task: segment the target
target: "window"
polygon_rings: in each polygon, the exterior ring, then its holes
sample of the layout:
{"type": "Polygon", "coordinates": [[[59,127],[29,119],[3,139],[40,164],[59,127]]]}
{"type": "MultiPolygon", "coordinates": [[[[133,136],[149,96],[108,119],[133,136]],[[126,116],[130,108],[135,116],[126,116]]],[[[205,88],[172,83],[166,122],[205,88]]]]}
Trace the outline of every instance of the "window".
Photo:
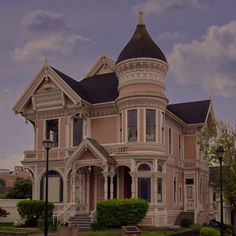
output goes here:
{"type": "Polygon", "coordinates": [[[173,190],[174,194],[173,195],[174,203],[176,203],[176,189],[177,191],[176,184],[176,177],[174,177],[173,186],[173,190]]]}
{"type": "Polygon", "coordinates": [[[192,186],[187,186],[187,199],[192,199],[193,197],[193,193],[192,186]]]}
{"type": "Polygon", "coordinates": [[[127,126],[128,134],[128,141],[131,142],[136,142],[137,140],[137,110],[129,110],[128,113],[128,128],[127,126]]]}
{"type": "Polygon", "coordinates": [[[150,178],[138,178],[138,197],[142,199],[146,200],[150,202],[151,198],[150,195],[151,197],[150,193],[151,191],[150,186],[151,188],[151,182],[150,178]]]}
{"type": "Polygon", "coordinates": [[[119,116],[119,139],[121,143],[122,141],[122,113],[120,113],[119,116]]]}
{"type": "Polygon", "coordinates": [[[161,164],[158,164],[158,171],[161,172],[163,171],[163,168],[161,164]]]}
{"type": "Polygon", "coordinates": [[[155,110],[147,109],[146,110],[146,141],[156,141],[156,112],[155,110]]]}
{"type": "Polygon", "coordinates": [[[141,171],[150,171],[151,170],[149,165],[145,164],[141,164],[140,166],[139,164],[138,170],[141,171]]]}
{"type": "Polygon", "coordinates": [[[52,119],[50,120],[46,120],[46,137],[47,139],[51,139],[54,143],[54,147],[58,147],[58,119],[52,119]]]}
{"type": "Polygon", "coordinates": [[[83,119],[79,118],[74,118],[73,121],[73,146],[77,146],[82,142],[83,136],[83,119]]]}
{"type": "Polygon", "coordinates": [[[162,145],[164,142],[164,112],[161,112],[160,125],[160,131],[161,129],[160,134],[160,141],[162,145]]]}
{"type": "Polygon", "coordinates": [[[182,150],[181,143],[181,135],[179,133],[179,150],[178,155],[179,153],[179,158],[181,158],[181,148],[182,150]]]}
{"type": "Polygon", "coordinates": [[[157,200],[158,202],[162,202],[162,178],[157,178],[157,200]]]}
{"type": "MultiPolygon", "coordinates": [[[[63,202],[63,183],[62,178],[59,173],[55,172],[57,171],[49,170],[48,173],[48,200],[52,202],[58,203],[59,202],[63,202]]],[[[46,176],[45,174],[41,180],[40,187],[41,190],[40,193],[40,198],[41,200],[45,200],[45,190],[46,176]]]]}
{"type": "Polygon", "coordinates": [[[168,130],[168,153],[171,154],[172,154],[172,130],[170,127],[168,130]]]}
{"type": "Polygon", "coordinates": [[[194,182],[193,178],[189,178],[185,180],[186,185],[193,185],[194,183],[194,182]]]}
{"type": "Polygon", "coordinates": [[[192,186],[194,183],[194,179],[192,178],[187,178],[189,179],[185,179],[185,183],[187,186],[187,199],[192,199],[193,197],[193,186],[192,186]]]}

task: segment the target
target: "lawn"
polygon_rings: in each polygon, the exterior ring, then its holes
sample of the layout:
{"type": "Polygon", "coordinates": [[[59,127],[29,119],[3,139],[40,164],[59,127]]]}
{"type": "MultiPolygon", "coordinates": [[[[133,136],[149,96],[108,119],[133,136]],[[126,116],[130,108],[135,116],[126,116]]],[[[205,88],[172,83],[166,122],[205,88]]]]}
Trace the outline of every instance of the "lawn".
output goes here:
{"type": "MultiPolygon", "coordinates": [[[[155,230],[149,231],[145,230],[141,230],[141,236],[159,236],[166,235],[172,233],[183,231],[181,232],[190,230],[190,228],[179,228],[177,229],[162,229],[154,231],[155,230]]],[[[80,236],[120,236],[121,234],[121,230],[119,229],[108,229],[110,230],[100,231],[90,231],[80,232],[80,236]]]]}
{"type": "MultiPolygon", "coordinates": [[[[29,228],[15,227],[11,224],[7,223],[0,223],[0,232],[20,232],[29,234],[33,233],[37,233],[41,231],[37,228],[29,228]]],[[[190,230],[190,228],[179,228],[175,229],[169,229],[149,230],[141,230],[141,236],[160,236],[178,232],[183,231],[190,230]]],[[[108,229],[104,231],[82,231],[80,232],[80,236],[119,236],[121,235],[121,231],[119,227],[118,229],[108,229]]]]}
{"type": "Polygon", "coordinates": [[[40,230],[36,228],[28,228],[18,227],[14,227],[13,224],[9,223],[0,223],[0,232],[9,232],[22,233],[26,233],[30,234],[32,233],[36,233],[40,232],[40,230]]]}

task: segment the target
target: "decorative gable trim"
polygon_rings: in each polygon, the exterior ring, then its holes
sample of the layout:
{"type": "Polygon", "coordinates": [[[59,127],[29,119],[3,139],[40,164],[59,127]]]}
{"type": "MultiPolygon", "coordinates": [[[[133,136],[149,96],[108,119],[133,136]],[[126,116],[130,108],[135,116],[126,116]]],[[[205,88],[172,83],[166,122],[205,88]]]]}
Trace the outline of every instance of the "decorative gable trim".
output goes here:
{"type": "MultiPolygon", "coordinates": [[[[110,160],[108,160],[106,156],[97,148],[89,138],[87,138],[83,140],[81,144],[77,147],[73,153],[66,162],[66,167],[69,168],[71,167],[72,163],[76,160],[81,160],[81,158],[83,158],[84,151],[86,151],[89,149],[96,159],[103,165],[110,164],[108,163],[112,161],[110,160]]],[[[113,160],[112,158],[113,162],[116,162],[113,160]]]]}
{"type": "Polygon", "coordinates": [[[92,76],[100,74],[104,74],[111,73],[115,71],[115,62],[111,59],[110,59],[104,54],[103,54],[92,68],[88,73],[86,76],[86,78],[88,77],[92,77],[92,76]]]}
{"type": "Polygon", "coordinates": [[[24,107],[31,98],[33,94],[34,94],[46,77],[49,77],[56,86],[61,89],[63,93],[65,93],[74,104],[78,104],[82,101],[78,94],[69,87],[66,83],[50,66],[46,64],[42,68],[35,78],[24,92],[17,102],[13,108],[13,110],[17,113],[24,113],[24,107]]]}

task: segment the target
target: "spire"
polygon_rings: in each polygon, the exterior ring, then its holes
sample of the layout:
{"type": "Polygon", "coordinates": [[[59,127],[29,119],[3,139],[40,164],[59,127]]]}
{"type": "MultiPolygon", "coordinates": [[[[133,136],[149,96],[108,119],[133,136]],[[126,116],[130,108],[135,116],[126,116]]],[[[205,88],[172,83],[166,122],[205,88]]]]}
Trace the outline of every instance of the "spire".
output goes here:
{"type": "Polygon", "coordinates": [[[145,25],[144,20],[144,15],[143,11],[139,11],[139,14],[138,25],[145,25]]]}
{"type": "Polygon", "coordinates": [[[48,63],[48,60],[47,53],[45,53],[45,58],[44,63],[45,67],[48,63]]]}

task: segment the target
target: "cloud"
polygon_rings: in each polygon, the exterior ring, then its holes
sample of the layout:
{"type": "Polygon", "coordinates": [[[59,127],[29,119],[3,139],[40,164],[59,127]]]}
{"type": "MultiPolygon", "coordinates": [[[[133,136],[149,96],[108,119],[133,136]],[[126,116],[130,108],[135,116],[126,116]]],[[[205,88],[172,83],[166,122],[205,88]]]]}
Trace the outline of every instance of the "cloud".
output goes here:
{"type": "Polygon", "coordinates": [[[206,4],[199,0],[148,0],[143,3],[139,4],[135,6],[135,10],[142,10],[146,13],[158,13],[160,14],[166,11],[166,10],[170,10],[175,9],[173,10],[184,9],[202,9],[206,7],[206,4]]]}
{"type": "Polygon", "coordinates": [[[195,40],[190,43],[185,44],[181,43],[176,43],[173,47],[172,53],[169,56],[169,60],[171,70],[174,74],[178,82],[184,84],[198,84],[205,90],[224,97],[235,97],[236,85],[236,81],[235,77],[236,73],[236,21],[232,21],[227,24],[222,26],[213,26],[209,27],[207,33],[199,40],[195,40]]]}
{"type": "Polygon", "coordinates": [[[21,162],[23,159],[23,154],[10,154],[10,155],[6,157],[6,158],[2,160],[0,158],[1,162],[1,168],[5,169],[14,170],[14,167],[17,166],[22,166],[21,162]]]}
{"type": "Polygon", "coordinates": [[[62,14],[50,12],[50,11],[39,10],[35,10],[24,16],[21,22],[23,28],[33,32],[50,31],[54,31],[63,30],[67,29],[65,21],[62,15],[62,14]]]}
{"type": "Polygon", "coordinates": [[[182,32],[177,31],[175,32],[171,32],[168,31],[164,32],[160,34],[159,35],[157,39],[157,41],[172,41],[172,40],[174,41],[181,40],[186,38],[186,34],[182,32]]]}
{"type": "Polygon", "coordinates": [[[21,47],[15,48],[13,52],[12,53],[13,58],[15,61],[22,62],[44,54],[45,53],[58,53],[60,54],[67,55],[74,51],[73,50],[79,43],[84,42],[95,43],[92,39],[84,37],[80,35],[73,35],[67,36],[61,33],[55,33],[53,34],[49,34],[48,37],[35,39],[28,41],[21,47]]]}
{"type": "Polygon", "coordinates": [[[14,48],[11,53],[12,59],[16,62],[22,62],[36,58],[40,57],[46,53],[48,54],[53,53],[51,54],[71,55],[75,50],[82,42],[91,43],[95,44],[95,41],[89,38],[83,36],[79,34],[75,34],[71,33],[69,28],[67,27],[64,19],[62,15],[58,13],[47,11],[39,10],[35,10],[24,16],[21,22],[23,31],[27,32],[26,30],[30,31],[30,35],[25,35],[26,40],[23,44],[19,46],[14,48]]]}

